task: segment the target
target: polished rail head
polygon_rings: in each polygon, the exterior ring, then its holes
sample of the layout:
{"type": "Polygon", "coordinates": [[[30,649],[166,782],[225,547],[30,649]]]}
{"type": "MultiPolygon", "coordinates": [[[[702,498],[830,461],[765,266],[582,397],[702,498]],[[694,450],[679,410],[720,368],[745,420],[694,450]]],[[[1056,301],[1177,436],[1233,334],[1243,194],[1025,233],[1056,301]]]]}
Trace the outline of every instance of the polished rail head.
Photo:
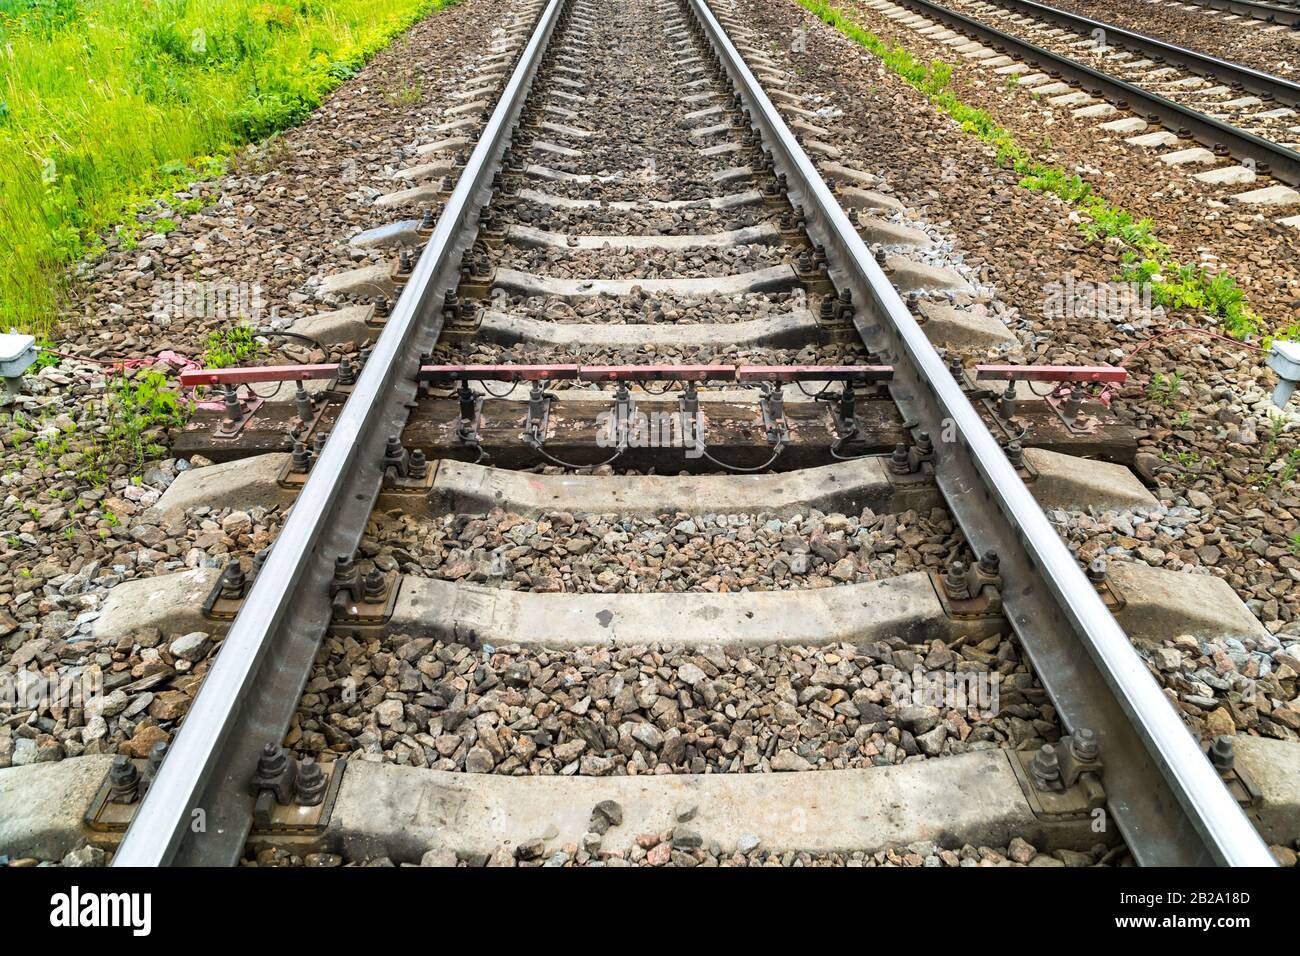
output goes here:
{"type": "Polygon", "coordinates": [[[1270,853],[1218,777],[979,416],[867,248],[813,164],[770,101],[704,0],[686,0],[730,75],[772,155],[777,170],[786,176],[791,202],[803,207],[811,239],[826,246],[832,278],[864,305],[856,320],[871,353],[895,365],[892,393],[904,414],[935,438],[935,477],[976,552],[997,551],[1005,581],[1004,607],[1069,730],[1085,726],[1096,730],[1106,762],[1109,810],[1142,863],[1276,865],[1270,853]]]}
{"type": "Polygon", "coordinates": [[[490,195],[491,177],[510,140],[511,128],[566,0],[549,0],[449,200],[281,532],[227,636],[160,769],[114,857],[114,866],[151,866],[173,864],[233,865],[239,859],[251,824],[252,798],[247,792],[261,744],[282,739],[307,679],[319,641],[329,622],[328,580],[332,579],[334,556],[354,551],[381,485],[384,440],[400,429],[417,387],[415,374],[423,346],[438,333],[444,294],[457,280],[460,255],[469,248],[479,210],[490,195]]]}

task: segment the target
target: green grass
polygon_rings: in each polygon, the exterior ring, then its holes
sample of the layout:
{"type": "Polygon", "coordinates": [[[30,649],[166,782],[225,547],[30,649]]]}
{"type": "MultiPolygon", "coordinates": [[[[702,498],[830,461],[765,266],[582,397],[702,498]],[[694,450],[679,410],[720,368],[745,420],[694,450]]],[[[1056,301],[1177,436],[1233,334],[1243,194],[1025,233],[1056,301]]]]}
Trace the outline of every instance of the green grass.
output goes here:
{"type": "MultiPolygon", "coordinates": [[[[40,335],[48,332],[65,297],[68,266],[97,249],[105,229],[120,223],[119,237],[128,248],[141,236],[133,216],[150,202],[221,170],[220,158],[238,146],[299,122],[371,56],[420,17],[456,0],[287,0],[281,4],[245,0],[0,0],[0,329],[13,325],[40,335]]],[[[201,208],[202,201],[171,196],[150,228],[164,233],[175,227],[177,218],[201,208]]]]}
{"type": "Polygon", "coordinates": [[[164,442],[166,429],[184,423],[185,410],[165,375],[155,370],[141,370],[132,377],[124,375],[114,379],[107,399],[109,431],[105,441],[97,442],[93,447],[95,453],[90,464],[92,472],[117,464],[124,465],[132,476],[140,474],[147,461],[159,457],[165,450],[164,442]]]}
{"type": "Polygon", "coordinates": [[[1217,319],[1227,333],[1241,340],[1261,335],[1267,341],[1274,337],[1292,338],[1300,334],[1300,322],[1271,332],[1264,319],[1252,309],[1233,276],[1179,263],[1156,235],[1155,224],[1150,218],[1135,219],[1130,212],[1095,194],[1090,184],[1078,176],[1038,160],[986,111],[970,106],[949,89],[953,67],[940,62],[921,63],[902,45],[889,46],[884,40],[860,26],[847,12],[821,0],[796,0],[807,10],[881,59],[885,66],[928,97],[939,110],[954,119],[962,129],[995,149],[998,163],[1020,175],[1020,187],[1054,195],[1086,217],[1078,227],[1087,241],[1116,241],[1122,249],[1122,278],[1151,288],[1154,301],[1169,308],[1185,307],[1203,311],[1217,319]]]}
{"type": "MultiPolygon", "coordinates": [[[[0,427],[6,426],[6,441],[14,450],[25,450],[27,461],[73,473],[80,480],[100,487],[112,478],[140,476],[148,463],[165,453],[168,430],[184,424],[194,407],[183,402],[172,380],[162,371],[146,367],[132,370],[113,369],[101,399],[87,399],[100,407],[88,409],[94,428],[74,421],[60,424],[52,411],[44,409],[36,419],[21,409],[0,413],[0,427]]],[[[48,493],[57,500],[67,496],[65,491],[55,489],[48,493]]]]}
{"type": "Polygon", "coordinates": [[[255,356],[259,350],[253,326],[243,323],[234,326],[216,330],[209,333],[207,339],[207,346],[201,363],[203,368],[226,368],[234,366],[255,356]]]}

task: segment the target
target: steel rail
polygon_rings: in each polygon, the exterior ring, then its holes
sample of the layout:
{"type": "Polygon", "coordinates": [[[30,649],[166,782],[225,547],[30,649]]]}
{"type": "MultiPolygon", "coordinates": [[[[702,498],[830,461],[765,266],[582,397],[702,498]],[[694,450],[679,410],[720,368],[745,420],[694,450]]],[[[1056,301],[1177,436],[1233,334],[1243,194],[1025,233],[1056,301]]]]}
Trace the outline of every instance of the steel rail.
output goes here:
{"type": "Polygon", "coordinates": [[[995,5],[1013,9],[1071,30],[1094,36],[1100,30],[1104,35],[1101,42],[1108,46],[1117,45],[1111,41],[1118,38],[1118,45],[1151,56],[1157,56],[1199,74],[1209,75],[1244,87],[1288,105],[1300,104],[1300,84],[1250,67],[1203,53],[1144,34],[1032,0],[986,0],[995,5]]]}
{"type": "Polygon", "coordinates": [[[1198,5],[1253,18],[1296,28],[1300,28],[1300,5],[1283,5],[1253,2],[1253,0],[1187,0],[1198,5]]]}
{"type": "Polygon", "coordinates": [[[896,367],[890,390],[906,421],[934,438],[937,482],[968,540],[979,554],[992,548],[1001,557],[1006,614],[1068,730],[1090,727],[1100,740],[1109,813],[1140,863],[1159,865],[1275,865],[1271,854],[1212,768],[1119,627],[888,280],[814,166],[760,86],[704,0],[686,0],[721,63],[732,80],[778,171],[785,174],[791,201],[802,206],[811,240],[824,245],[835,285],[852,292],[858,328],[871,351],[896,367]]]}
{"type": "MultiPolygon", "coordinates": [[[[998,48],[1007,50],[1018,58],[1039,66],[1045,65],[1116,102],[1125,102],[1135,111],[1155,119],[1172,129],[1186,131],[1186,135],[1206,146],[1223,145],[1235,158],[1267,165],[1272,176],[1292,185],[1300,185],[1300,153],[1178,103],[1158,94],[1020,38],[928,0],[896,0],[901,4],[998,48]]],[[[1026,0],[996,0],[1000,3],[1022,3],[1026,0]]]]}
{"type": "Polygon", "coordinates": [[[460,259],[474,239],[479,211],[490,196],[492,178],[509,144],[514,124],[566,0],[549,0],[489,120],[312,471],[142,803],[114,857],[114,866],[233,865],[238,861],[251,827],[253,799],[248,790],[262,743],[283,739],[309,675],[314,657],[330,619],[329,584],[335,555],[353,555],[380,489],[384,439],[400,432],[417,389],[416,372],[422,351],[441,329],[443,294],[457,284],[460,259]]]}

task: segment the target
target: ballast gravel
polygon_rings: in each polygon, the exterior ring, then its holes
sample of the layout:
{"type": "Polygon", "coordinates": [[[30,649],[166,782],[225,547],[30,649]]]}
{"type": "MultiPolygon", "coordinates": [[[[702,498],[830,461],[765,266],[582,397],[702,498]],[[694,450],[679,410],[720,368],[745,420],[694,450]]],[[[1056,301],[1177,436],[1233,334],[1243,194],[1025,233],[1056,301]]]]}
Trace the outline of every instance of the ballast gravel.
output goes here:
{"type": "Polygon", "coordinates": [[[785,772],[889,765],[975,750],[1033,748],[1060,737],[1056,715],[1011,640],[996,635],[979,643],[949,648],[939,641],[914,646],[896,638],[862,645],[685,648],[670,641],[650,646],[588,647],[558,651],[519,646],[479,647],[397,635],[385,638],[328,637],[289,737],[294,749],[322,760],[349,757],[473,773],[606,776],[651,773],[785,772]],[[962,707],[927,704],[926,687],[970,680],[963,695],[943,698],[962,707]]]}

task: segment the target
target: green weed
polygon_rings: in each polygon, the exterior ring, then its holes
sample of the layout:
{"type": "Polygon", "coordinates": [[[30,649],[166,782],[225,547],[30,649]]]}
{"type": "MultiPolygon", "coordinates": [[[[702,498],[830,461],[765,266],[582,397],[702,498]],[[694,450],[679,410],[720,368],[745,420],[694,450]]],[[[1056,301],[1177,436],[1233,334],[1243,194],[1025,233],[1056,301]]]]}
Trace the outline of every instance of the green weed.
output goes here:
{"type": "Polygon", "coordinates": [[[1284,465],[1279,479],[1281,484],[1288,484],[1294,480],[1298,471],[1300,471],[1300,448],[1292,450],[1285,458],[1284,465]]]}
{"type": "Polygon", "coordinates": [[[1181,450],[1171,457],[1169,452],[1162,453],[1160,457],[1166,461],[1176,461],[1187,471],[1203,474],[1215,470],[1219,463],[1217,459],[1209,456],[1202,456],[1199,452],[1188,450],[1181,450]]]}
{"type": "Polygon", "coordinates": [[[57,365],[62,359],[50,350],[54,348],[54,344],[48,340],[43,339],[37,341],[38,352],[30,374],[35,374],[43,369],[57,365]]]}
{"type": "Polygon", "coordinates": [[[112,381],[107,398],[107,433],[88,453],[92,470],[103,471],[118,465],[124,466],[133,475],[138,474],[149,460],[164,452],[163,440],[166,429],[184,424],[185,413],[177,392],[169,386],[168,378],[161,371],[141,370],[132,378],[123,376],[112,381]]]}
{"type": "Polygon", "coordinates": [[[202,362],[204,368],[225,368],[233,366],[252,358],[258,353],[260,346],[256,339],[254,326],[241,324],[225,329],[215,330],[209,333],[202,362]]]}
{"type": "Polygon", "coordinates": [[[390,103],[396,106],[412,106],[421,101],[421,92],[417,85],[410,85],[403,87],[388,90],[385,94],[385,99],[390,103]]]}
{"type": "Polygon", "coordinates": [[[1178,371],[1168,378],[1157,372],[1153,376],[1148,387],[1148,395],[1165,407],[1169,406],[1175,396],[1179,394],[1184,377],[1184,373],[1178,371]]]}

